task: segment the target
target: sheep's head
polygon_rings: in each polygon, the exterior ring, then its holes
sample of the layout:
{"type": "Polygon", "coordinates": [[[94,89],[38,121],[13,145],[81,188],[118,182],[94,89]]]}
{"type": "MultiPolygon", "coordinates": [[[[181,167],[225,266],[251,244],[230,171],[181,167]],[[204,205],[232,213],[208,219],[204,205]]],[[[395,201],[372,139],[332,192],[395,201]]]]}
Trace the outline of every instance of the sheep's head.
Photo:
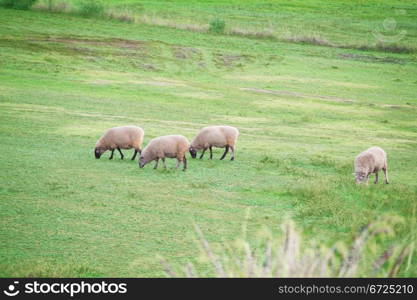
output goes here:
{"type": "Polygon", "coordinates": [[[142,154],[139,159],[139,167],[142,168],[146,165],[147,162],[146,161],[144,156],[142,154]]]}
{"type": "Polygon", "coordinates": [[[367,174],[363,172],[357,172],[353,174],[355,175],[355,181],[357,184],[362,183],[367,181],[367,174]]]}
{"type": "Polygon", "coordinates": [[[190,146],[189,149],[190,155],[193,157],[191,158],[196,158],[197,154],[197,150],[192,146],[190,146]]]}
{"type": "Polygon", "coordinates": [[[100,147],[96,147],[94,151],[94,152],[96,159],[100,159],[101,155],[106,151],[105,149],[100,147]]]}

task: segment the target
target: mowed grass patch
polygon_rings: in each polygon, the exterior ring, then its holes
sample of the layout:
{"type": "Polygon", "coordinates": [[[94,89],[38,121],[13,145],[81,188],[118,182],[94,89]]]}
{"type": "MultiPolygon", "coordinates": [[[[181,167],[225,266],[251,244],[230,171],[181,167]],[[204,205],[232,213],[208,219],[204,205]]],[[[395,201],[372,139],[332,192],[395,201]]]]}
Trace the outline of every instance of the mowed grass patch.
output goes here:
{"type": "MultiPolygon", "coordinates": [[[[393,215],[405,218],[395,237],[400,243],[415,238],[416,174],[416,84],[411,79],[417,70],[413,55],[347,51],[352,54],[396,57],[405,63],[390,63],[380,60],[345,59],[337,49],[228,36],[205,34],[155,26],[128,24],[37,12],[20,12],[2,9],[0,52],[1,69],[0,100],[1,169],[0,250],[2,276],[164,276],[163,269],[157,255],[183,266],[189,259],[205,270],[199,263],[193,222],[198,224],[209,241],[216,244],[231,240],[240,232],[246,209],[251,207],[251,216],[248,222],[248,237],[254,237],[263,226],[277,233],[282,220],[290,215],[306,232],[308,238],[330,244],[338,239],[349,240],[363,226],[380,215],[393,215]],[[140,171],[136,162],[129,161],[132,151],[125,151],[126,159],[121,161],[117,152],[111,162],[106,154],[98,161],[93,156],[94,143],[108,127],[132,124],[145,128],[145,144],[155,136],[178,133],[191,139],[202,125],[229,124],[240,128],[240,133],[235,161],[219,161],[223,149],[214,149],[214,160],[190,160],[187,172],[172,170],[176,162],[168,160],[169,170],[153,170],[151,164],[140,171]],[[388,151],[391,185],[355,186],[351,173],[354,156],[374,144],[388,151]],[[273,91],[267,93],[242,88],[273,91]]],[[[412,254],[410,267],[401,270],[400,276],[415,276],[416,257],[412,254]]]]}

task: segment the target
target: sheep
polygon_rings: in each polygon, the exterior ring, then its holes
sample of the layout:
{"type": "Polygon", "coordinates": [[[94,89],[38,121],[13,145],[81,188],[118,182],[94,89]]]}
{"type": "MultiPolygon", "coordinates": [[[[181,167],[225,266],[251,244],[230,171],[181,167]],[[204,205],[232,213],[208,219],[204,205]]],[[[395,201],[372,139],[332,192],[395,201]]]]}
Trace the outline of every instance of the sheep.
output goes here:
{"type": "Polygon", "coordinates": [[[239,133],[238,129],[234,127],[228,126],[210,126],[202,128],[195,138],[192,140],[191,145],[189,151],[192,157],[196,159],[197,151],[202,149],[203,151],[200,156],[200,159],[202,159],[207,149],[211,150],[210,151],[210,159],[212,159],[212,147],[225,148],[225,151],[220,159],[223,160],[230,149],[231,151],[231,160],[233,161],[235,157],[235,146],[239,133]]]}
{"type": "Polygon", "coordinates": [[[151,161],[155,160],[156,162],[154,168],[155,169],[158,167],[159,159],[161,159],[163,163],[165,170],[166,168],[165,158],[177,158],[176,168],[178,168],[181,162],[183,163],[183,171],[187,170],[187,160],[185,154],[189,148],[189,141],[184,136],[180,135],[166,135],[168,136],[163,136],[152,139],[144,149],[140,157],[139,162],[139,167],[142,168],[151,161]]]}
{"type": "Polygon", "coordinates": [[[99,159],[103,153],[110,149],[111,155],[108,159],[113,159],[114,150],[117,149],[120,154],[121,159],[125,159],[121,149],[129,149],[134,148],[135,150],[131,160],[134,160],[137,154],[137,153],[141,154],[141,148],[144,136],[144,131],[142,128],[135,126],[122,126],[108,129],[103,135],[96,143],[94,152],[96,159],[99,159]]]}
{"type": "Polygon", "coordinates": [[[370,173],[375,173],[375,179],[374,184],[378,183],[378,172],[382,169],[384,173],[385,177],[385,183],[388,184],[388,173],[387,156],[385,152],[382,148],[378,147],[372,147],[360,153],[355,159],[354,164],[355,173],[354,174],[356,183],[366,182],[367,185],[370,173]]]}

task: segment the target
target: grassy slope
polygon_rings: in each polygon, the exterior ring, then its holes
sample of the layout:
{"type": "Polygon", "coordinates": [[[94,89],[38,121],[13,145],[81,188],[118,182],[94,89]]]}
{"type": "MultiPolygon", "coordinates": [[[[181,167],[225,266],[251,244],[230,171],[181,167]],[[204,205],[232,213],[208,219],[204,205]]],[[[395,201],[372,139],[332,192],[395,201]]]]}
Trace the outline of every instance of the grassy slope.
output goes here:
{"type": "MultiPolygon", "coordinates": [[[[157,253],[176,263],[183,263],[198,253],[194,239],[193,220],[200,225],[210,241],[231,240],[240,230],[245,209],[251,207],[249,231],[255,234],[263,225],[278,230],[277,225],[287,215],[293,216],[312,238],[327,242],[348,238],[368,221],[385,214],[404,216],[406,222],[398,228],[397,241],[405,240],[416,225],[415,211],[417,198],[416,171],[416,108],[417,72],[415,56],[347,50],[196,33],[159,27],[86,19],[70,16],[0,9],[0,133],[1,137],[0,212],[0,276],[25,276],[33,274],[64,276],[161,276],[162,269],[156,257],[157,253]],[[105,128],[123,124],[138,124],[146,129],[145,143],[159,134],[182,133],[191,139],[201,125],[225,123],[237,126],[241,131],[236,162],[191,160],[189,172],[141,170],[131,161],[93,159],[92,146],[105,128]],[[386,149],[390,158],[391,186],[356,187],[352,182],[351,169],[353,157],[360,151],[374,143],[386,149]],[[245,90],[241,88],[268,89],[281,92],[276,95],[245,90]]],[[[402,271],[401,275],[416,276],[417,260],[414,256],[410,269],[402,271]]],[[[222,151],[216,150],[215,159],[222,151]]]]}
{"type": "MultiPolygon", "coordinates": [[[[414,1],[392,0],[358,0],[354,1],[346,0],[329,1],[313,0],[296,0],[272,1],[258,0],[254,1],[228,0],[203,1],[199,0],[182,0],[176,1],[164,0],[158,1],[116,0],[95,0],[105,7],[122,11],[128,9],[131,15],[146,16],[147,20],[158,22],[168,21],[172,23],[206,26],[213,18],[219,18],[225,20],[227,29],[233,29],[255,31],[271,31],[280,37],[289,35],[304,36],[319,36],[333,43],[341,45],[370,44],[375,44],[376,41],[372,32],[379,32],[388,37],[395,36],[405,29],[408,33],[398,43],[402,45],[413,45],[417,44],[416,26],[415,21],[417,14],[414,1]],[[384,21],[391,18],[395,20],[394,28],[390,29],[389,25],[384,28],[384,21]]],[[[64,1],[74,7],[78,5],[77,0],[54,0],[59,1],[64,1]]]]}

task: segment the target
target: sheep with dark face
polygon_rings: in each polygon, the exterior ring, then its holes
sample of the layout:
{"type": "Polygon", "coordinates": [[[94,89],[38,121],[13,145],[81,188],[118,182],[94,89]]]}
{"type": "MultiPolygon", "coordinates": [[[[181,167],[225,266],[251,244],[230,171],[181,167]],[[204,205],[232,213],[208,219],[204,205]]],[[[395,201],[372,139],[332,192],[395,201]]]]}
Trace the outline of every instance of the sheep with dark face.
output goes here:
{"type": "Polygon", "coordinates": [[[383,170],[385,177],[385,183],[388,184],[388,173],[387,156],[385,152],[382,148],[378,147],[372,147],[360,153],[355,159],[354,164],[355,173],[354,174],[356,183],[368,183],[369,176],[371,173],[375,173],[375,179],[374,184],[378,183],[378,171],[383,170]]]}
{"type": "Polygon", "coordinates": [[[158,167],[159,159],[161,159],[164,165],[164,168],[166,168],[165,159],[166,157],[171,158],[177,158],[177,163],[176,168],[178,168],[181,162],[183,165],[183,171],[187,170],[187,162],[185,154],[189,148],[189,141],[184,136],[180,135],[169,135],[167,136],[163,136],[152,139],[149,143],[144,149],[140,157],[139,162],[139,167],[142,168],[147,164],[152,161],[156,161],[154,168],[155,169],[158,167]]]}
{"type": "Polygon", "coordinates": [[[189,151],[192,157],[196,158],[198,150],[203,150],[202,154],[200,155],[200,159],[202,159],[206,150],[209,149],[210,151],[210,159],[212,159],[212,147],[225,148],[225,152],[220,159],[224,159],[230,148],[231,151],[231,160],[234,160],[235,155],[235,146],[239,133],[238,129],[234,127],[228,126],[211,126],[202,128],[195,138],[192,140],[189,151]]]}
{"type": "Polygon", "coordinates": [[[135,150],[132,160],[134,160],[137,154],[137,153],[141,154],[141,148],[144,136],[144,131],[142,128],[135,126],[122,126],[108,129],[104,134],[97,142],[95,146],[94,152],[96,159],[99,159],[103,153],[107,151],[111,151],[111,155],[109,159],[113,159],[114,150],[117,149],[121,155],[121,159],[125,158],[123,154],[120,149],[130,149],[134,148],[135,150]]]}

